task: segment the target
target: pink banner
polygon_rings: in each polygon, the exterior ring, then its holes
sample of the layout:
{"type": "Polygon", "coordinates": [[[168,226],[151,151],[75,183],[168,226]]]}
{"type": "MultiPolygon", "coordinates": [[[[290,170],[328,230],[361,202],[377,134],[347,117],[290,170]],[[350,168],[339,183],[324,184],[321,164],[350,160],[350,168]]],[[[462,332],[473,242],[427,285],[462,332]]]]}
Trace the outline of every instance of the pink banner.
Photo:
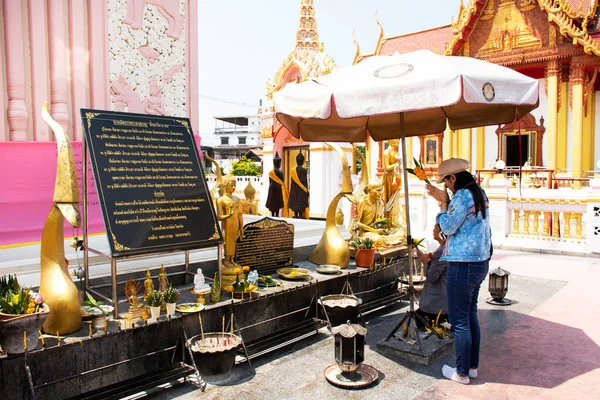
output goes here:
{"type": "MultiPolygon", "coordinates": [[[[0,142],[0,247],[11,247],[15,245],[22,245],[41,241],[44,223],[52,205],[56,175],[57,155],[56,142],[0,142]]],[[[105,232],[104,226],[91,167],[88,160],[88,234],[105,232]]],[[[82,145],[80,141],[71,142],[74,154],[80,193],[80,210],[83,215],[82,160],[82,145]]],[[[77,236],[82,237],[82,227],[78,229],[73,228],[69,223],[65,222],[65,237],[77,236]]],[[[196,144],[200,149],[200,138],[196,136],[196,144]]]]}

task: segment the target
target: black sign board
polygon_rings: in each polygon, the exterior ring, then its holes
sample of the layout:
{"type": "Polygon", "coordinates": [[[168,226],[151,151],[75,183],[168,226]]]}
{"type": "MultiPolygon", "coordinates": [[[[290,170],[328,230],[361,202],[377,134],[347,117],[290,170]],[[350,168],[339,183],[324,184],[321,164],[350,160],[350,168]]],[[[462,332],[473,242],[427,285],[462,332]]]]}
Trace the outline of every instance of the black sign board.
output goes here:
{"type": "Polygon", "coordinates": [[[293,262],[294,234],[294,225],[287,222],[266,217],[253,223],[246,224],[243,229],[243,239],[239,241],[236,246],[235,261],[238,265],[248,266],[259,271],[262,270],[270,270],[281,267],[291,266],[293,262]]]}
{"type": "Polygon", "coordinates": [[[191,126],[188,118],[168,117],[83,109],[81,111],[89,153],[112,255],[116,257],[130,255],[215,246],[223,241],[210,194],[207,188],[191,126]]]}

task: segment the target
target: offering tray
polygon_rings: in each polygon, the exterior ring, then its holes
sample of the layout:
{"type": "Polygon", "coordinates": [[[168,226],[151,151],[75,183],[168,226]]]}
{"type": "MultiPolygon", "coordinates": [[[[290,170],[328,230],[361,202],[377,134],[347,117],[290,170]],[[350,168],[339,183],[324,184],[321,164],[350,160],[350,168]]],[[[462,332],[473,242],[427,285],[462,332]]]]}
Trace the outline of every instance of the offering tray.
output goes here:
{"type": "Polygon", "coordinates": [[[200,303],[180,303],[182,304],[177,304],[176,308],[175,308],[177,312],[184,313],[191,313],[198,312],[204,309],[204,305],[200,303]]]}
{"type": "Polygon", "coordinates": [[[285,279],[294,280],[299,280],[304,279],[310,276],[310,271],[306,269],[302,268],[291,268],[281,268],[277,270],[277,274],[281,277],[285,279]]]}
{"type": "Polygon", "coordinates": [[[317,272],[323,274],[330,274],[334,275],[343,273],[342,272],[340,266],[334,265],[325,264],[323,265],[319,265],[316,269],[317,272]]]}
{"type": "Polygon", "coordinates": [[[361,364],[357,371],[348,373],[341,370],[337,364],[332,364],[324,370],[324,376],[329,383],[338,387],[348,389],[358,389],[366,387],[378,380],[378,371],[374,368],[365,364],[361,364]]]}
{"type": "Polygon", "coordinates": [[[257,282],[257,286],[260,287],[266,287],[267,285],[270,287],[282,286],[282,284],[280,280],[275,279],[271,278],[270,280],[261,280],[261,277],[263,276],[260,276],[257,282]]]}

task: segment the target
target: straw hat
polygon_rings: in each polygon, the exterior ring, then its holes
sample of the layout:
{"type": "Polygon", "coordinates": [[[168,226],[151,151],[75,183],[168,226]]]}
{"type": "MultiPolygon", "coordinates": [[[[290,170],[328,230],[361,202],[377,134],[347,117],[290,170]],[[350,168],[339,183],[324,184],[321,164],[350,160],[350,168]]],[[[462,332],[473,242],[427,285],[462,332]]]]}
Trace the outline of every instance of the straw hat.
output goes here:
{"type": "Polygon", "coordinates": [[[466,170],[471,167],[470,162],[464,159],[456,158],[451,158],[442,162],[438,167],[438,173],[439,179],[436,183],[442,183],[447,176],[461,172],[466,170]]]}

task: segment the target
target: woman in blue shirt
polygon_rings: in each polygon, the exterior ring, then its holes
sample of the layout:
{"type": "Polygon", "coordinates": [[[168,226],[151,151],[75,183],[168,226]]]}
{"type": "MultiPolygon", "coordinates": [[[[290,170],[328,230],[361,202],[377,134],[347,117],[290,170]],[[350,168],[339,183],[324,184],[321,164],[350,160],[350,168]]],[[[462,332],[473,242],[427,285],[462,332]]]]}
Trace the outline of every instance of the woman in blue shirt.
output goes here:
{"type": "Polygon", "coordinates": [[[442,374],[447,378],[463,384],[468,384],[471,378],[476,378],[479,360],[480,330],[477,314],[477,303],[480,287],[488,273],[491,245],[491,233],[489,223],[488,202],[485,193],[467,170],[471,166],[467,160],[453,158],[443,161],[438,167],[439,183],[444,183],[444,191],[432,185],[427,185],[428,194],[438,200],[440,209],[436,219],[447,239],[441,259],[449,262],[447,282],[448,312],[454,334],[456,361],[456,368],[443,365],[442,374]],[[451,201],[446,189],[453,193],[451,201]]]}

